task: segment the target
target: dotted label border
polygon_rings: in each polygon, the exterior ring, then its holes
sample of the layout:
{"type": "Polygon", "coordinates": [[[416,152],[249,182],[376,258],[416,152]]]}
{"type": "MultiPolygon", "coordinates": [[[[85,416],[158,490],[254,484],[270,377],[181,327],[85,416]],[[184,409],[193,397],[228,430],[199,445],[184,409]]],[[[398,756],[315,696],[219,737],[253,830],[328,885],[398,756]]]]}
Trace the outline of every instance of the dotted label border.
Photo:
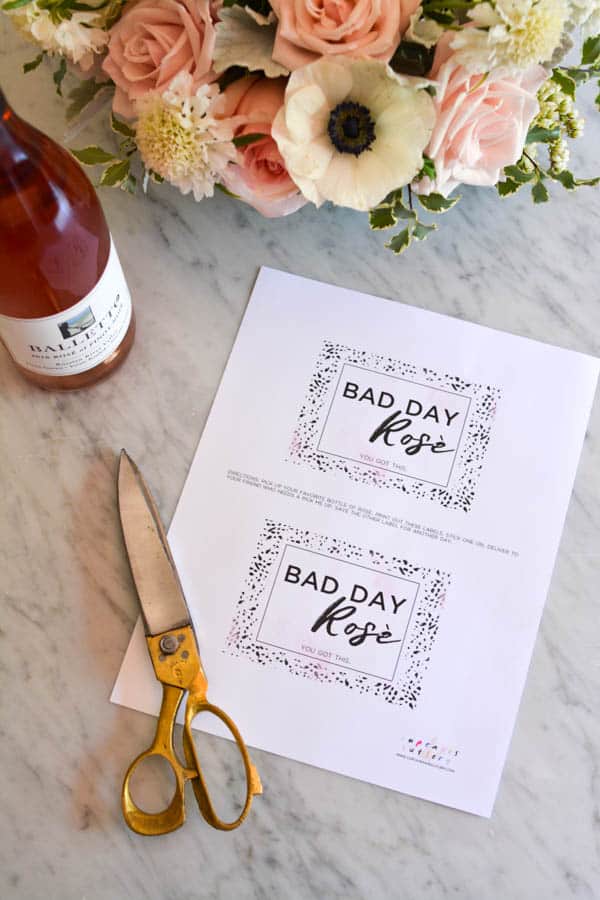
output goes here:
{"type": "Polygon", "coordinates": [[[466,381],[461,376],[441,375],[430,369],[324,340],[294,431],[289,450],[289,462],[304,464],[322,472],[342,472],[347,477],[360,483],[397,490],[413,497],[432,500],[444,507],[468,512],[475,498],[476,488],[490,439],[491,428],[501,396],[500,388],[466,381]],[[340,372],[344,364],[351,364],[412,382],[422,387],[426,385],[470,398],[471,403],[456,454],[456,459],[448,485],[436,485],[412,476],[395,473],[364,463],[336,456],[319,450],[319,444],[324,422],[340,372]]]}
{"type": "Polygon", "coordinates": [[[235,614],[226,642],[225,651],[231,655],[247,658],[263,666],[283,666],[294,675],[326,683],[334,683],[359,693],[377,696],[390,703],[415,708],[422,689],[423,677],[428,665],[439,626],[440,615],[451,581],[450,574],[437,569],[417,566],[405,559],[362,548],[345,540],[318,534],[283,523],[266,519],[250,564],[245,586],[237,603],[235,614]],[[273,580],[286,545],[314,551],[348,563],[352,563],[418,582],[419,589],[395,677],[390,681],[260,642],[257,637],[273,580]]]}

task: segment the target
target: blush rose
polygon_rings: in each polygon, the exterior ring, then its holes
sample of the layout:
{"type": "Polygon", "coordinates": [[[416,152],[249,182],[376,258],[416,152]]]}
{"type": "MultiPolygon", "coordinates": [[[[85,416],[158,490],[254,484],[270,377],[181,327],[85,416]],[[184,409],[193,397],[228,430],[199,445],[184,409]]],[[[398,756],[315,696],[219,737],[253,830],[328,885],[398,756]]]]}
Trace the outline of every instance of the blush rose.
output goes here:
{"type": "Polygon", "coordinates": [[[283,78],[270,79],[260,76],[247,76],[230,84],[225,90],[223,96],[222,115],[233,120],[236,137],[252,134],[260,134],[264,136],[238,148],[239,161],[228,166],[222,178],[224,186],[267,217],[287,216],[307,203],[288,173],[285,164],[271,133],[271,127],[276,114],[283,105],[286,82],[283,78]]]}
{"type": "Polygon", "coordinates": [[[278,20],[277,30],[273,53],[274,60],[289,69],[294,70],[323,56],[347,56],[378,59],[386,62],[390,60],[410,22],[410,17],[419,6],[419,0],[270,0],[278,20]]]}
{"type": "Polygon", "coordinates": [[[113,104],[114,112],[129,118],[135,115],[133,102],[152,90],[163,91],[179,73],[189,73],[192,77],[192,91],[216,78],[211,68],[215,39],[215,31],[212,19],[209,0],[142,0],[126,8],[122,17],[111,29],[107,56],[103,64],[103,69],[117,85],[113,104]]]}
{"type": "Polygon", "coordinates": [[[435,162],[436,174],[435,182],[426,177],[415,184],[415,189],[422,193],[437,192],[447,196],[461,183],[478,186],[493,186],[500,180],[504,167],[516,163],[521,156],[530,124],[539,110],[537,92],[549,75],[542,66],[533,66],[516,76],[507,77],[490,72],[486,76],[469,73],[457,63],[448,45],[452,37],[445,36],[440,40],[430,77],[436,82],[436,93],[433,99],[436,111],[436,121],[429,144],[424,152],[435,162]]]}

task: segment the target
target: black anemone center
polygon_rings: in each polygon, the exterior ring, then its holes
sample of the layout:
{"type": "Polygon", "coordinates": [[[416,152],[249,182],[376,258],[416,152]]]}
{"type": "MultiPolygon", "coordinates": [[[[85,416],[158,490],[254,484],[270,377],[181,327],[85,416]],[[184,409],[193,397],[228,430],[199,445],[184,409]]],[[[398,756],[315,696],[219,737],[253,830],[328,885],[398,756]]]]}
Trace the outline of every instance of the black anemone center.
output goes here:
{"type": "Polygon", "coordinates": [[[352,154],[358,156],[364,151],[369,149],[375,140],[375,125],[368,108],[361,104],[350,101],[346,101],[337,105],[331,112],[328,124],[328,134],[333,144],[339,152],[352,154]]]}

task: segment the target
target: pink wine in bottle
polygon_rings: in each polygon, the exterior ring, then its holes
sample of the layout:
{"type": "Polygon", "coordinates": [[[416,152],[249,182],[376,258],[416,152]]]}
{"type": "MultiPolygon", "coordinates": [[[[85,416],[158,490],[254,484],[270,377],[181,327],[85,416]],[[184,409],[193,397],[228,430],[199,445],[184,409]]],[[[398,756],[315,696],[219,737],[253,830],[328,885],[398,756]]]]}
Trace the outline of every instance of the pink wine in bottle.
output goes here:
{"type": "Polygon", "coordinates": [[[40,387],[55,390],[69,390],[91,385],[115,370],[126,357],[134,339],[135,324],[128,287],[99,200],[91,183],[76,160],[58,144],[18,117],[0,93],[0,336],[21,374],[40,387]]]}

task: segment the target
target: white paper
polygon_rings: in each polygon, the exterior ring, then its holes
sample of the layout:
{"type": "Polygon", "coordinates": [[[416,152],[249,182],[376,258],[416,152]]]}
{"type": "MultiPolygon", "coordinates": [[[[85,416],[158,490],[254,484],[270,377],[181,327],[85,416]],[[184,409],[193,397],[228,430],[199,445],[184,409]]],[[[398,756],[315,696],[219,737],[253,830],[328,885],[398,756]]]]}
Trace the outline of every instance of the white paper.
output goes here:
{"type": "MultiPolygon", "coordinates": [[[[407,306],[263,268],[260,273],[168,534],[195,625],[213,700],[233,717],[249,745],[480,815],[491,814],[549,583],[597,380],[597,359],[407,306]]],[[[138,624],[112,695],[113,702],[157,714],[160,694],[138,624]]]]}

